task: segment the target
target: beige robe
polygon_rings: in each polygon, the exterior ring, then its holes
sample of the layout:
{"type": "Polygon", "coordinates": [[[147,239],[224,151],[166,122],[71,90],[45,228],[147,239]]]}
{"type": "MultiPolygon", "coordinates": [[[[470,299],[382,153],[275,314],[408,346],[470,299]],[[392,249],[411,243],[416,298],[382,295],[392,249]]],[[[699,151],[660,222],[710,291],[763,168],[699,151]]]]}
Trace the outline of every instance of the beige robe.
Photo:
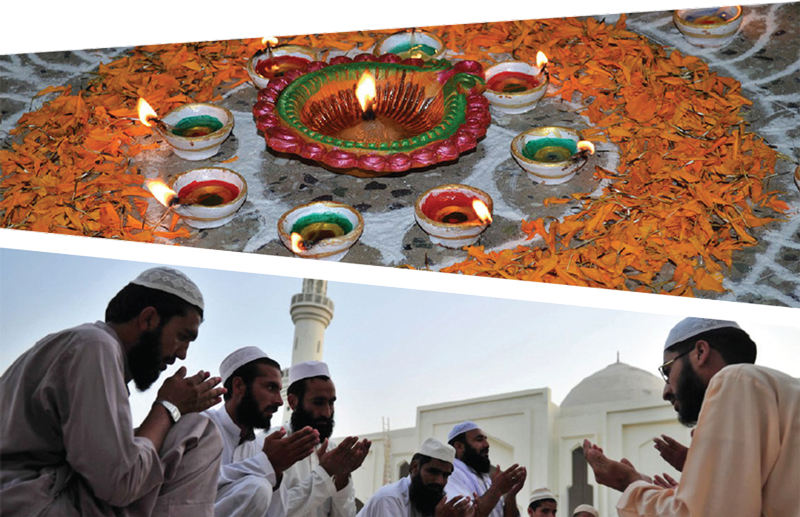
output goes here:
{"type": "Polygon", "coordinates": [[[148,439],[135,437],[124,375],[125,361],[121,343],[113,330],[103,322],[80,326],[47,336],[17,359],[0,379],[0,496],[4,515],[84,515],[185,515],[195,517],[212,514],[222,444],[216,427],[204,415],[187,414],[170,430],[159,453],[148,439]]]}
{"type": "Polygon", "coordinates": [[[639,516],[756,517],[800,517],[800,381],[778,371],[754,365],[731,365],[718,372],[709,384],[678,489],[663,489],[639,480],[627,488],[616,505],[621,517],[639,516]]]}

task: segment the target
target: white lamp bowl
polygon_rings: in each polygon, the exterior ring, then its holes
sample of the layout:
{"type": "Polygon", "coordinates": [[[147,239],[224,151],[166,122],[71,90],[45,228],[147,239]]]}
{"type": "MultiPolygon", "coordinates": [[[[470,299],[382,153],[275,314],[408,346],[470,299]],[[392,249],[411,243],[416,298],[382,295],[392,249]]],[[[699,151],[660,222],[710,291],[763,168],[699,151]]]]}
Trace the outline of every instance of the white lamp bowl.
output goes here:
{"type": "Polygon", "coordinates": [[[247,193],[247,184],[243,177],[234,171],[224,168],[213,167],[207,168],[194,169],[177,175],[171,178],[168,184],[174,191],[179,193],[181,189],[194,182],[200,182],[214,180],[230,183],[239,189],[239,194],[232,200],[227,203],[214,206],[192,205],[176,205],[174,210],[184,221],[188,225],[194,228],[202,229],[219,227],[231,221],[246,199],[247,193]]]}
{"type": "Polygon", "coordinates": [[[516,72],[531,76],[540,80],[540,84],[535,88],[520,92],[503,92],[492,90],[488,88],[484,91],[484,95],[489,101],[492,110],[502,114],[520,114],[532,110],[546,93],[550,78],[545,74],[541,74],[541,69],[521,61],[509,61],[500,63],[491,67],[486,70],[486,79],[487,85],[492,77],[504,72],[516,72]]]}
{"type": "Polygon", "coordinates": [[[310,48],[297,45],[284,45],[272,49],[271,53],[263,52],[258,53],[248,60],[246,67],[247,72],[252,82],[258,89],[262,89],[267,86],[269,79],[259,74],[256,70],[258,63],[265,61],[271,58],[283,56],[291,56],[306,59],[310,62],[318,60],[318,56],[317,52],[310,48]]]}
{"type": "Polygon", "coordinates": [[[169,112],[161,120],[169,127],[165,128],[158,123],[155,127],[158,133],[162,135],[172,147],[175,154],[184,159],[192,161],[197,161],[207,159],[217,154],[221,145],[230,134],[234,125],[234,117],[228,109],[211,104],[201,103],[192,103],[180,106],[169,112]],[[220,121],[223,125],[220,129],[203,136],[191,137],[181,136],[174,133],[170,128],[178,125],[181,121],[191,117],[200,117],[202,116],[210,116],[220,121]]]}
{"type": "Polygon", "coordinates": [[[318,201],[296,207],[283,214],[278,222],[278,230],[279,236],[284,245],[296,255],[303,258],[310,258],[331,261],[340,261],[358,240],[363,232],[364,222],[359,212],[347,204],[329,201],[318,201]],[[304,217],[324,213],[332,213],[340,217],[347,219],[352,226],[352,230],[341,236],[320,240],[308,250],[297,251],[292,249],[292,242],[291,238],[292,230],[296,223],[304,217]]]}
{"type": "Polygon", "coordinates": [[[436,187],[425,192],[418,198],[415,204],[415,218],[420,227],[428,234],[431,241],[446,248],[456,249],[474,244],[491,223],[487,222],[476,224],[462,224],[444,223],[433,219],[426,214],[427,210],[424,210],[427,201],[433,196],[447,195],[448,193],[461,194],[467,197],[484,201],[491,215],[493,208],[493,200],[486,192],[470,186],[457,184],[450,184],[436,187]]]}
{"type": "Polygon", "coordinates": [[[514,158],[521,167],[527,172],[529,177],[535,182],[550,185],[555,185],[567,182],[576,174],[577,170],[583,163],[579,160],[570,160],[571,155],[567,155],[567,147],[561,146],[563,160],[554,161],[533,159],[525,155],[523,151],[528,143],[548,139],[557,139],[573,143],[577,144],[581,139],[578,132],[569,128],[556,126],[532,128],[521,133],[512,140],[511,151],[514,158]]]}
{"type": "Polygon", "coordinates": [[[410,55],[406,57],[418,57],[425,60],[440,58],[445,50],[445,45],[439,37],[429,32],[418,30],[414,31],[406,30],[389,35],[384,37],[377,42],[373,53],[377,56],[389,53],[394,49],[401,45],[409,43],[421,44],[435,49],[434,55],[430,55],[420,51],[420,56],[410,55]]]}
{"type": "Polygon", "coordinates": [[[677,10],[673,12],[673,20],[676,26],[691,44],[701,47],[718,47],[728,44],[734,37],[742,22],[742,6],[728,6],[726,7],[715,7],[677,10]]]}

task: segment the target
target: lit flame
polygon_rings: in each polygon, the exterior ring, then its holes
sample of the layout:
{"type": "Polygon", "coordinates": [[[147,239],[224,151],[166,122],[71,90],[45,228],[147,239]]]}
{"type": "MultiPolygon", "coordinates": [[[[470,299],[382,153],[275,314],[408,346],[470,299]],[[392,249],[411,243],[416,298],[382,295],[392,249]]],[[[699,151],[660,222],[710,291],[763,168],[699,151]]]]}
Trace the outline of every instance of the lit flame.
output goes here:
{"type": "Polygon", "coordinates": [[[356,87],[356,96],[363,111],[367,111],[371,106],[376,94],[375,80],[368,70],[365,70],[356,87]]]}
{"type": "Polygon", "coordinates": [[[272,36],[270,36],[262,38],[262,44],[269,47],[274,46],[278,44],[278,40],[277,38],[272,36]]]}
{"type": "Polygon", "coordinates": [[[478,199],[475,199],[472,206],[475,213],[481,221],[482,223],[487,224],[492,222],[492,217],[490,212],[486,204],[482,201],[478,199]]]}
{"type": "Polygon", "coordinates": [[[581,151],[587,151],[591,155],[595,153],[595,147],[592,143],[588,141],[582,140],[577,143],[577,148],[581,151]]]}
{"type": "Polygon", "coordinates": [[[537,51],[536,61],[537,66],[541,71],[548,62],[548,60],[546,56],[542,51],[537,51]]]}
{"type": "Polygon", "coordinates": [[[165,206],[168,207],[174,204],[178,198],[178,194],[166,185],[163,181],[159,180],[147,179],[145,183],[146,188],[152,193],[155,199],[165,206]]]}
{"type": "Polygon", "coordinates": [[[291,248],[294,253],[300,253],[307,250],[306,245],[302,237],[299,233],[293,232],[291,235],[291,248]]]}
{"type": "Polygon", "coordinates": [[[151,127],[152,123],[148,119],[152,118],[156,119],[158,118],[157,114],[149,104],[147,101],[142,98],[139,98],[138,105],[138,112],[140,121],[146,126],[151,127]]]}

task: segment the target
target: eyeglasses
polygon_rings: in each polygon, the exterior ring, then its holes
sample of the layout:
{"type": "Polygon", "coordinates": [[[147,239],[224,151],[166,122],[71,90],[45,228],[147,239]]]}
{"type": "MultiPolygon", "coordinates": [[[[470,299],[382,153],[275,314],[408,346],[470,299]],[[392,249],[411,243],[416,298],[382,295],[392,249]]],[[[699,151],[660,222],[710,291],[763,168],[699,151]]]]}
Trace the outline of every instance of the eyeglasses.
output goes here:
{"type": "Polygon", "coordinates": [[[671,365],[678,359],[690,353],[695,348],[691,348],[683,353],[668,361],[659,367],[658,370],[661,375],[666,383],[669,383],[669,376],[671,369],[671,365]]]}

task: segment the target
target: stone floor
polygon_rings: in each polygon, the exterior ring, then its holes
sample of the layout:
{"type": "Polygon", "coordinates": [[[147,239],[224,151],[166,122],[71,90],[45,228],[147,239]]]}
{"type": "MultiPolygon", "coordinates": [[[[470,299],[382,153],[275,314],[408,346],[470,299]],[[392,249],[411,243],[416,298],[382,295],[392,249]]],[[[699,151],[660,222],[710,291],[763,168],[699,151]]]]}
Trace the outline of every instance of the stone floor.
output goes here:
{"type": "MultiPolygon", "coordinates": [[[[503,120],[495,119],[477,149],[460,157],[456,163],[420,171],[369,179],[343,175],[269,151],[254,124],[251,111],[257,92],[247,84],[225,93],[223,104],[235,114],[236,127],[218,155],[202,162],[188,162],[175,157],[167,147],[141,154],[136,163],[147,176],[164,178],[197,167],[212,166],[235,156],[238,160],[221,166],[237,170],[248,182],[248,199],[234,221],[221,228],[197,231],[181,245],[284,256],[292,256],[278,239],[277,220],[289,208],[315,200],[337,200],[356,207],[366,220],[363,236],[343,260],[347,262],[387,266],[408,265],[436,270],[464,259],[467,252],[434,246],[414,220],[414,202],[421,193],[442,183],[465,183],[486,191],[493,197],[495,221],[478,242],[493,251],[522,243],[519,220],[536,216],[564,217],[569,209],[562,206],[544,207],[542,201],[548,197],[596,190],[601,186],[589,173],[596,165],[615,170],[617,157],[614,147],[603,143],[575,179],[561,186],[534,185],[511,157],[509,147],[513,136],[533,125],[563,125],[580,129],[588,123],[574,111],[579,106],[545,98],[533,112],[503,120]]],[[[745,6],[745,19],[734,41],[721,49],[701,49],[686,42],[672,23],[671,12],[640,13],[629,16],[628,28],[654,41],[703,58],[718,73],[738,79],[753,104],[745,114],[749,130],[758,133],[787,158],[779,160],[772,187],[786,192],[782,198],[792,207],[787,220],[758,231],[759,245],[734,254],[734,266],[725,279],[726,293],[699,293],[706,297],[743,302],[800,307],[800,196],[792,175],[800,159],[800,13],[800,3],[745,6]]],[[[42,101],[32,96],[48,85],[69,83],[81,87],[100,62],[108,62],[127,49],[106,49],[0,56],[0,134],[5,140],[21,114],[37,107],[42,101]]],[[[157,220],[162,209],[154,205],[152,217],[157,220]]]]}

